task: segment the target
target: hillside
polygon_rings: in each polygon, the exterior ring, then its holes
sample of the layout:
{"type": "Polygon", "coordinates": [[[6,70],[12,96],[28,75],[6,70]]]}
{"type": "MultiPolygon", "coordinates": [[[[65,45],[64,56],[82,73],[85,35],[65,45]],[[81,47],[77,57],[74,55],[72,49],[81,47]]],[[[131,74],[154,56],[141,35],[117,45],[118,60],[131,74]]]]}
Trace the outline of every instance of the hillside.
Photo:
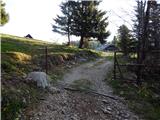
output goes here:
{"type": "Polygon", "coordinates": [[[35,71],[46,71],[46,61],[45,56],[46,58],[45,49],[44,49],[47,45],[48,49],[47,58],[48,67],[48,73],[51,77],[53,81],[49,81],[54,84],[61,77],[64,72],[73,66],[86,62],[90,60],[94,60],[96,58],[100,57],[100,53],[96,52],[92,50],[84,49],[80,49],[73,47],[67,47],[63,45],[57,45],[38,40],[32,39],[28,39],[20,37],[3,34],[1,34],[1,59],[2,89],[2,119],[9,120],[13,119],[13,120],[17,118],[18,114],[22,112],[24,108],[30,105],[34,105],[35,103],[39,102],[40,96],[42,96],[47,93],[38,88],[33,84],[25,82],[25,78],[29,72],[35,71]]]}

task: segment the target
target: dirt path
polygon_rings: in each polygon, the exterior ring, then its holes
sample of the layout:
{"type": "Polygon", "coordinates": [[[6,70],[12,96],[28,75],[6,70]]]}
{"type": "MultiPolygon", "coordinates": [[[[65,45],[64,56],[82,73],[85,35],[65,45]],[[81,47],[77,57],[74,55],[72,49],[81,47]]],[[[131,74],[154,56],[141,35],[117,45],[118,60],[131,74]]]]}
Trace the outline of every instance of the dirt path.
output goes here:
{"type": "Polygon", "coordinates": [[[103,80],[105,79],[107,71],[112,67],[112,62],[104,60],[105,59],[100,59],[94,62],[87,63],[80,66],[72,69],[71,72],[68,73],[64,75],[64,80],[63,78],[62,84],[66,85],[67,83],[68,85],[72,84],[77,81],[86,80],[90,82],[91,84],[90,88],[100,93],[107,94],[111,92],[112,92],[111,88],[105,84],[103,80]]]}
{"type": "Polygon", "coordinates": [[[131,112],[130,111],[124,103],[125,102],[121,102],[118,100],[114,100],[108,97],[101,96],[93,94],[83,92],[79,92],[67,91],[62,88],[65,86],[71,86],[82,87],[93,90],[100,93],[114,96],[112,93],[112,89],[103,81],[105,80],[107,71],[113,66],[112,62],[108,61],[104,59],[99,59],[99,60],[81,65],[70,70],[70,72],[66,73],[64,76],[62,81],[60,82],[58,87],[61,89],[61,92],[56,94],[50,94],[43,100],[42,100],[40,104],[28,113],[29,119],[32,120],[139,120],[139,118],[131,112]]]}

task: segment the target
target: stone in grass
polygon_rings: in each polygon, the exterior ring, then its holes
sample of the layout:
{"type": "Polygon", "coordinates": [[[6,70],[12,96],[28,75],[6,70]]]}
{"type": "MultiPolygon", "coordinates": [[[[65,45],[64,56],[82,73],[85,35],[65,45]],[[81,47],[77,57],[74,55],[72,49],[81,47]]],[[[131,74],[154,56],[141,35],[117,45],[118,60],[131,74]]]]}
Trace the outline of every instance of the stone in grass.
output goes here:
{"type": "Polygon", "coordinates": [[[48,86],[50,87],[47,87],[47,89],[51,94],[60,93],[60,89],[56,88],[52,86],[48,86]]]}
{"type": "Polygon", "coordinates": [[[46,88],[50,86],[49,82],[50,78],[45,72],[30,72],[27,76],[26,80],[33,81],[35,81],[36,82],[38,87],[46,88]]]}
{"type": "Polygon", "coordinates": [[[46,88],[49,92],[53,94],[56,93],[60,93],[60,90],[50,85],[49,81],[51,80],[49,76],[44,72],[32,72],[30,73],[29,73],[26,79],[27,80],[36,82],[38,87],[42,87],[44,90],[46,88]]]}
{"type": "Polygon", "coordinates": [[[112,114],[112,110],[109,106],[106,108],[102,109],[103,113],[108,114],[112,114]]]}

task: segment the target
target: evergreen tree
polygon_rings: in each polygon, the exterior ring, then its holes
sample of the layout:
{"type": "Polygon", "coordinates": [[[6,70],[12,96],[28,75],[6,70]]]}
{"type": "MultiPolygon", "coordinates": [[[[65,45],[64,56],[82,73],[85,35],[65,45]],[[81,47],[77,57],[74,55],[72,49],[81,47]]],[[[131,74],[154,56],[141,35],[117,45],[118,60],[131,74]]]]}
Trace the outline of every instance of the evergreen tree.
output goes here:
{"type": "Polygon", "coordinates": [[[92,38],[97,38],[101,43],[105,43],[104,39],[108,37],[109,36],[109,32],[105,30],[108,24],[107,19],[108,18],[103,16],[107,13],[104,11],[98,10],[99,1],[69,1],[64,3],[61,6],[61,10],[63,14],[63,16],[57,16],[57,19],[56,17],[55,21],[57,24],[58,25],[53,25],[53,28],[55,32],[58,32],[62,34],[66,34],[68,33],[72,35],[79,36],[81,37],[80,41],[79,48],[82,48],[84,43],[84,39],[87,38],[94,37],[92,38]],[[70,7],[69,10],[69,15],[67,14],[67,10],[65,6],[68,5],[68,3],[70,7]],[[70,21],[68,25],[68,20],[70,21]]]}
{"type": "Polygon", "coordinates": [[[157,5],[159,4],[155,1],[153,1],[149,3],[148,1],[148,6],[150,6],[150,8],[149,21],[147,31],[148,29],[148,44],[149,42],[148,46],[148,49],[151,50],[151,49],[154,50],[159,50],[160,48],[160,38],[159,40],[160,36],[160,5],[157,5]]]}
{"type": "Polygon", "coordinates": [[[6,24],[9,20],[9,15],[6,13],[5,8],[5,3],[4,3],[1,1],[0,0],[1,6],[1,19],[0,17],[1,22],[0,20],[1,26],[2,26],[6,24]]]}
{"type": "Polygon", "coordinates": [[[146,2],[141,1],[137,1],[137,5],[135,11],[135,18],[137,18],[133,21],[134,23],[134,30],[133,30],[135,38],[139,41],[142,39],[143,29],[144,25],[145,13],[146,2]]]}
{"type": "Polygon", "coordinates": [[[108,18],[103,16],[107,13],[104,11],[98,10],[98,8],[97,8],[100,3],[99,1],[79,1],[77,5],[77,10],[76,8],[74,18],[75,22],[74,27],[75,28],[74,30],[77,35],[81,37],[80,41],[79,48],[82,48],[85,36],[86,37],[90,37],[97,38],[102,44],[105,43],[104,39],[108,37],[110,32],[106,31],[107,24],[108,25],[107,19],[108,18]]]}
{"type": "Polygon", "coordinates": [[[141,0],[142,1],[137,0],[137,6],[134,8],[136,8],[135,11],[135,17],[136,19],[134,21],[134,27],[133,34],[134,32],[134,37],[137,43],[135,44],[137,44],[136,49],[137,47],[137,59],[139,59],[141,55],[140,55],[143,47],[144,41],[144,37],[143,39],[144,33],[144,26],[145,16],[145,12],[146,2],[144,2],[141,0]]]}
{"type": "MultiPolygon", "coordinates": [[[[136,38],[138,42],[137,59],[138,64],[145,64],[149,65],[156,64],[154,65],[159,64],[160,57],[158,52],[153,54],[154,53],[150,51],[156,50],[160,50],[160,10],[160,6],[157,2],[156,0],[149,0],[144,2],[141,0],[137,0],[136,12],[135,29],[134,34],[135,32],[135,38],[136,38]]],[[[160,72],[159,71],[158,67],[145,67],[145,71],[142,66],[138,66],[137,69],[136,74],[137,72],[137,83],[139,84],[142,82],[139,80],[147,78],[148,79],[149,77],[156,80],[158,77],[155,75],[160,72]],[[157,77],[154,77],[155,76],[157,77]]]]}
{"type": "Polygon", "coordinates": [[[111,43],[116,46],[117,46],[117,43],[118,41],[116,36],[114,36],[112,42],[111,43]]]}
{"type": "Polygon", "coordinates": [[[134,22],[135,22],[134,29],[135,27],[134,31],[135,37],[138,43],[138,47],[137,47],[139,52],[138,53],[138,59],[141,56],[142,56],[144,60],[145,56],[144,53],[140,53],[142,52],[140,51],[147,51],[155,49],[160,49],[160,39],[159,41],[160,33],[160,8],[156,1],[156,0],[146,2],[140,1],[138,0],[137,2],[136,11],[135,9],[136,16],[135,16],[136,18],[134,22]],[[147,5],[147,9],[145,9],[146,7],[147,5]],[[143,54],[144,55],[140,55],[142,54],[143,54]]]}
{"type": "Polygon", "coordinates": [[[118,45],[119,47],[123,52],[126,57],[132,49],[134,41],[133,36],[132,38],[131,32],[128,28],[127,26],[123,25],[119,27],[118,32],[118,45]]]}
{"type": "Polygon", "coordinates": [[[56,22],[56,25],[52,25],[53,29],[53,32],[55,32],[59,33],[63,35],[68,35],[68,45],[70,45],[70,35],[72,34],[71,31],[71,21],[73,21],[72,17],[73,13],[72,12],[74,11],[75,3],[77,2],[73,1],[70,1],[66,2],[62,2],[62,3],[60,7],[61,7],[61,11],[63,15],[61,16],[57,15],[57,18],[53,20],[56,22]]]}

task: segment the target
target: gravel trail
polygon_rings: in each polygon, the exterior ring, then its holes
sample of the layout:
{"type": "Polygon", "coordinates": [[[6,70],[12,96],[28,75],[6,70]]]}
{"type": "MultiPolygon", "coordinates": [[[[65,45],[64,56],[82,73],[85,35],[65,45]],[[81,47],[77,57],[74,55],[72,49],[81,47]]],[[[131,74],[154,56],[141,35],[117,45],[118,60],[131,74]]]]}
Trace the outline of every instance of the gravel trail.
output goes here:
{"type": "Polygon", "coordinates": [[[84,92],[78,91],[70,91],[63,89],[63,87],[71,85],[77,81],[83,80],[85,83],[85,80],[89,82],[91,86],[89,87],[90,89],[102,94],[105,94],[113,96],[117,98],[117,96],[113,95],[112,90],[112,88],[104,82],[104,79],[108,76],[106,76],[108,71],[110,70],[113,65],[114,64],[110,61],[105,60],[107,59],[99,59],[95,61],[83,64],[77,67],[72,68],[69,72],[64,75],[63,79],[59,82],[57,87],[59,87],[60,91],[60,93],[56,93],[54,94],[50,93],[35,107],[29,110],[27,114],[27,118],[30,120],[141,120],[135,114],[128,109],[127,105],[125,105],[125,101],[121,102],[119,100],[115,100],[108,97],[101,96],[96,94],[92,94],[84,92]]]}

